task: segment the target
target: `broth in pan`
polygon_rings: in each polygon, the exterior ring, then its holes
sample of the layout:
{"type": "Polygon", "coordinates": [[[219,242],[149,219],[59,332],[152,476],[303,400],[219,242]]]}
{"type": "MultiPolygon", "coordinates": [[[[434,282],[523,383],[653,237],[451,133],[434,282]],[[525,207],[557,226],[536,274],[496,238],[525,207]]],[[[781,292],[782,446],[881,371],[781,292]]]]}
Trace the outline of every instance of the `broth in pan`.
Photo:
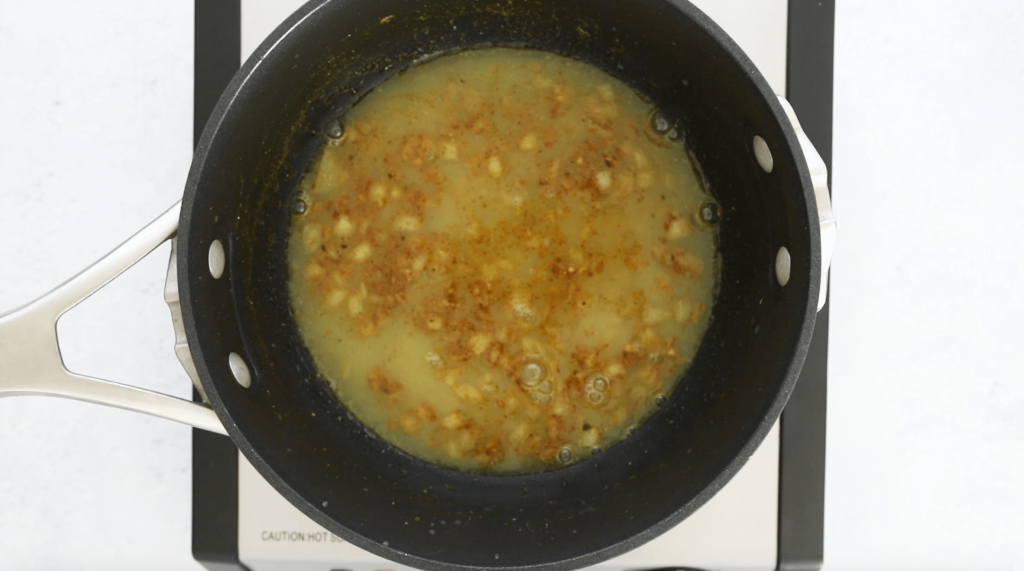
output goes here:
{"type": "Polygon", "coordinates": [[[343,404],[377,435],[410,454],[447,467],[491,473],[518,473],[546,470],[586,458],[622,440],[672,393],[696,352],[709,321],[718,275],[716,209],[682,140],[630,87],[589,65],[541,51],[489,48],[440,57],[419,65],[377,87],[348,112],[302,182],[301,203],[292,221],[288,246],[291,301],[300,332],[318,368],[343,404]]]}

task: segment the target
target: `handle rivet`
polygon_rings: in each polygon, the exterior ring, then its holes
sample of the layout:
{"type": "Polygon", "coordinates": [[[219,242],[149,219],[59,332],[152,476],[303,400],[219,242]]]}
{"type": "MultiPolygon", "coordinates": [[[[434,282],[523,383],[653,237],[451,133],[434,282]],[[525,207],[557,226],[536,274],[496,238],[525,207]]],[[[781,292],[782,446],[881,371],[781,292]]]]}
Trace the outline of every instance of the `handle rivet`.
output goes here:
{"type": "Polygon", "coordinates": [[[757,162],[766,173],[771,173],[773,169],[773,158],[770,150],[766,142],[762,137],[755,135],[753,139],[753,149],[757,162]]]}
{"type": "Polygon", "coordinates": [[[786,286],[790,278],[791,266],[791,258],[787,248],[786,247],[782,247],[778,250],[775,262],[775,270],[777,280],[780,286],[786,286]]]}
{"type": "Polygon", "coordinates": [[[247,388],[251,387],[251,377],[249,369],[243,358],[234,352],[233,352],[229,354],[228,361],[229,367],[236,380],[242,387],[247,388]]]}
{"type": "Polygon", "coordinates": [[[209,268],[211,275],[214,279],[219,279],[223,274],[225,267],[226,258],[223,243],[219,240],[214,240],[210,245],[208,257],[209,268]]]}

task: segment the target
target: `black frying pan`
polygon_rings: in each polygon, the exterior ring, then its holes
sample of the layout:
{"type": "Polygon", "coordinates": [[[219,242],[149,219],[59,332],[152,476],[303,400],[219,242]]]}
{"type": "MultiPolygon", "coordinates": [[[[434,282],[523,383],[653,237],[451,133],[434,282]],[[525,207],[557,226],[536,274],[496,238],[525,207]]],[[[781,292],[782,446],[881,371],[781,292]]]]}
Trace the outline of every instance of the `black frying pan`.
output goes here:
{"type": "Polygon", "coordinates": [[[714,23],[688,3],[666,0],[599,1],[591,0],[315,0],[293,15],[266,40],[236,75],[214,111],[199,144],[184,195],[178,238],[179,283],[189,343],[205,390],[232,439],[261,474],[292,503],[324,527],[364,549],[402,563],[427,569],[528,568],[572,569],[594,564],[652,539],[692,513],[726,483],[746,461],[778,417],[794,385],[812,333],[819,285],[820,239],[812,185],[798,142],[777,99],[751,62],[714,23]],[[371,434],[343,408],[322,382],[298,335],[289,306],[285,254],[290,205],[298,181],[324,137],[322,128],[380,82],[428,55],[487,45],[529,46],[560,53],[594,64],[636,88],[680,125],[723,211],[720,240],[723,273],[711,325],[688,373],[668,403],[625,442],[571,467],[531,476],[481,476],[433,466],[401,452],[371,434]],[[224,243],[228,264],[221,279],[212,278],[207,255],[214,239],[224,243]],[[792,257],[791,279],[783,288],[773,272],[776,252],[785,245],[792,257]],[[775,159],[770,174],[759,166],[751,146],[754,135],[764,138],[775,159]],[[241,355],[253,377],[249,389],[235,381],[227,356],[241,355]]]}

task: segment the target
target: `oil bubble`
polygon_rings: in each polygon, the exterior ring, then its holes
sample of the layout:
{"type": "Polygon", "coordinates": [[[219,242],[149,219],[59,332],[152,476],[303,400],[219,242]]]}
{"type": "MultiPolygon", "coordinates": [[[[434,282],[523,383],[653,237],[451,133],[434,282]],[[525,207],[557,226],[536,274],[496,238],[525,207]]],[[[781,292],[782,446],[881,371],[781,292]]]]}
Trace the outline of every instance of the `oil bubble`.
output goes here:
{"type": "Polygon", "coordinates": [[[324,134],[331,139],[336,140],[340,139],[344,134],[345,131],[343,123],[337,118],[328,121],[324,128],[324,134]]]}
{"type": "Polygon", "coordinates": [[[551,404],[552,400],[552,396],[536,391],[531,391],[529,394],[529,398],[534,402],[543,406],[551,404]]]}
{"type": "Polygon", "coordinates": [[[516,303],[513,308],[513,313],[514,317],[528,320],[533,317],[533,310],[530,306],[523,303],[516,303]]]}
{"type": "Polygon", "coordinates": [[[703,224],[707,226],[712,226],[718,224],[721,218],[721,209],[717,203],[709,201],[701,204],[698,208],[698,220],[703,224]]]}
{"type": "Polygon", "coordinates": [[[589,403],[593,405],[599,405],[605,402],[607,398],[607,392],[610,387],[610,382],[604,374],[598,373],[588,378],[584,387],[584,392],[589,403]]]}
{"type": "Polygon", "coordinates": [[[430,351],[426,356],[426,361],[430,367],[436,368],[442,366],[442,361],[439,355],[430,351]]]}
{"type": "Polygon", "coordinates": [[[596,456],[600,454],[601,454],[602,450],[599,446],[594,446],[591,450],[591,455],[596,456]]]}
{"type": "Polygon", "coordinates": [[[666,134],[672,127],[670,123],[660,110],[656,110],[652,112],[650,119],[650,126],[655,133],[662,135],[666,134]]]}
{"type": "Polygon", "coordinates": [[[603,374],[597,374],[590,377],[587,381],[585,387],[585,391],[590,392],[597,392],[602,393],[607,391],[611,385],[609,381],[603,374]]]}
{"type": "MultiPolygon", "coordinates": [[[[521,379],[524,386],[531,387],[536,386],[546,381],[548,375],[546,366],[539,358],[532,356],[526,358],[521,371],[521,379]]],[[[550,387],[549,390],[544,392],[550,392],[550,387]]]]}
{"type": "Polygon", "coordinates": [[[296,215],[300,215],[304,214],[307,210],[307,205],[305,201],[301,199],[297,198],[292,201],[290,206],[290,210],[291,214],[296,215]]]}
{"type": "Polygon", "coordinates": [[[663,394],[658,394],[655,399],[655,402],[657,406],[662,407],[666,405],[668,401],[668,398],[663,394]]]}
{"type": "Polygon", "coordinates": [[[558,453],[558,459],[560,463],[567,464],[573,462],[574,455],[571,449],[566,447],[561,449],[558,453]]]}

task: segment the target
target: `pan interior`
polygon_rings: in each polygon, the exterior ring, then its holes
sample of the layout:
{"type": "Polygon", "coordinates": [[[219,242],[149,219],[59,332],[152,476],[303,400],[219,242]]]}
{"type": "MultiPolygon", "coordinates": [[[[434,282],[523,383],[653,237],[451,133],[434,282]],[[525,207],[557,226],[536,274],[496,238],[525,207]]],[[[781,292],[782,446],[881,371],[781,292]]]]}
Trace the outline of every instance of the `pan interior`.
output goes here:
{"type": "Polygon", "coordinates": [[[288,239],[291,303],[301,336],[325,380],[355,416],[390,444],[429,462],[492,475],[555,470],[608,450],[657,409],[658,398],[672,393],[706,328],[717,281],[716,224],[704,224],[698,216],[702,203],[712,212],[698,169],[666,121],[660,133],[652,125],[652,106],[606,73],[576,61],[539,50],[484,48],[431,59],[378,87],[343,116],[344,133],[324,144],[313,169],[303,179],[288,239]]]}
{"type": "Polygon", "coordinates": [[[179,261],[188,338],[208,394],[243,453],[283,495],[331,531],[380,555],[423,568],[516,567],[544,565],[568,569],[595,563],[654,537],[699,507],[735,472],[775,421],[796,378],[809,337],[817,291],[815,223],[810,215],[807,169],[794,158],[795,140],[784,132],[766,84],[719,30],[691,6],[653,0],[629,3],[426,1],[335,1],[306,5],[261,46],[228,88],[201,140],[183,203],[179,261]],[[416,460],[367,433],[323,385],[299,337],[289,307],[285,250],[292,194],[322,141],[324,127],[380,82],[426,56],[488,45],[521,46],[548,50],[588,62],[625,81],[680,125],[724,213],[720,225],[721,285],[709,329],[680,389],[628,442],[570,468],[534,475],[490,477],[452,471],[416,460]],[[225,244],[228,261],[223,278],[209,276],[208,247],[215,238],[225,244]],[[783,289],[771,270],[780,245],[791,253],[791,278],[783,289]],[[251,370],[252,386],[243,389],[233,378],[227,355],[240,354],[251,370]],[[774,166],[769,175],[759,166],[750,143],[759,135],[773,152],[774,166]]]}

